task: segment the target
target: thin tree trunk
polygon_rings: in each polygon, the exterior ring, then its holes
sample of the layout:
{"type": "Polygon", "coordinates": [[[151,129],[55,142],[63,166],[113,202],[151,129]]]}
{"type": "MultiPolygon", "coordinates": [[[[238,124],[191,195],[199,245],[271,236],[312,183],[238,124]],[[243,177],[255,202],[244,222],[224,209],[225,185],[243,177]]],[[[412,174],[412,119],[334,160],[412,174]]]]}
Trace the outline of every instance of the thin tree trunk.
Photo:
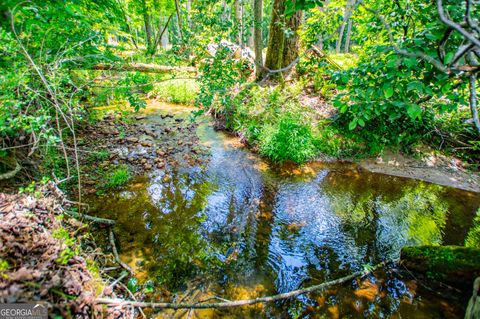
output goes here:
{"type": "Polygon", "coordinates": [[[234,0],[233,4],[234,18],[233,25],[234,23],[236,33],[235,34],[235,40],[234,42],[240,46],[242,45],[242,25],[241,27],[242,19],[241,0],[234,0]]]}
{"type": "Polygon", "coordinates": [[[175,0],[175,5],[177,17],[177,20],[181,42],[183,42],[182,24],[181,20],[180,9],[179,0],[175,0]]]}
{"type": "Polygon", "coordinates": [[[173,16],[173,12],[168,18],[163,29],[160,30],[160,25],[159,27],[159,31],[156,38],[155,43],[154,49],[155,51],[162,38],[164,34],[168,28],[168,26],[173,16]]]}
{"type": "Polygon", "coordinates": [[[138,49],[138,45],[135,37],[132,31],[132,29],[130,23],[130,19],[128,15],[127,16],[128,9],[128,4],[126,4],[127,7],[124,7],[121,1],[118,1],[118,5],[120,8],[120,9],[122,12],[126,28],[127,28],[127,31],[131,38],[131,40],[134,45],[136,49],[138,49]]]}
{"type": "Polygon", "coordinates": [[[146,4],[145,0],[142,1],[143,7],[143,15],[145,28],[146,36],[146,43],[147,51],[148,55],[151,52],[152,48],[152,30],[150,22],[150,17],[146,4]]]}
{"type": "Polygon", "coordinates": [[[169,44],[169,29],[168,26],[165,30],[164,34],[162,35],[160,40],[160,44],[163,49],[167,49],[167,48],[169,44]]]}
{"type": "Polygon", "coordinates": [[[284,42],[284,33],[282,29],[283,14],[285,9],[285,0],[274,0],[272,11],[272,17],[269,30],[269,36],[266,59],[265,62],[265,67],[271,70],[275,70],[280,68],[282,63],[283,52],[284,42]]]}
{"type": "Polygon", "coordinates": [[[263,49],[262,40],[262,20],[263,4],[263,0],[253,0],[254,22],[253,20],[254,28],[254,51],[255,55],[256,75],[257,80],[262,76],[263,72],[263,58],[262,47],[263,49]]]}
{"type": "Polygon", "coordinates": [[[340,28],[339,33],[339,35],[336,46],[336,53],[340,53],[341,52],[341,48],[343,43],[343,39],[347,22],[347,18],[348,18],[350,14],[351,4],[352,3],[351,0],[347,0],[347,1],[345,9],[343,21],[340,28]]]}
{"type": "Polygon", "coordinates": [[[193,29],[193,22],[190,16],[190,13],[192,4],[192,0],[187,0],[186,6],[187,14],[187,22],[190,29],[193,29]]]}
{"type": "Polygon", "coordinates": [[[345,22],[342,22],[341,29],[340,27],[339,34],[336,45],[336,53],[340,53],[343,40],[343,37],[345,29],[345,22]]]}
{"type": "Polygon", "coordinates": [[[298,31],[300,27],[302,19],[303,13],[300,9],[291,16],[293,17],[288,18],[286,22],[286,27],[290,29],[293,33],[289,37],[285,37],[284,44],[282,62],[281,66],[282,68],[287,66],[291,63],[298,57],[300,44],[299,43],[299,36],[298,31]]]}
{"type": "Polygon", "coordinates": [[[345,53],[349,53],[350,51],[351,34],[352,30],[352,26],[353,20],[351,19],[349,19],[348,25],[346,38],[345,43],[345,53]]]}
{"type": "Polygon", "coordinates": [[[476,91],[476,82],[477,78],[475,72],[470,75],[469,81],[470,101],[470,107],[472,115],[473,120],[477,130],[480,134],[480,122],[478,114],[477,103],[478,105],[478,99],[476,91]]]}

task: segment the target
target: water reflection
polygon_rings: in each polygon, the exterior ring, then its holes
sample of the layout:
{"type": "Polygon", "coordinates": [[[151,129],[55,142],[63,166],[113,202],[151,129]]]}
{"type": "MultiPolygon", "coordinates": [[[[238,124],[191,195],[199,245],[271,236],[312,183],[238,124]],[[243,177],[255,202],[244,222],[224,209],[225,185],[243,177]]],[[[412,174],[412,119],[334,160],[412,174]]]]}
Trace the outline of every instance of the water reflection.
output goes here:
{"type": "MultiPolygon", "coordinates": [[[[116,219],[122,252],[147,277],[174,288],[201,273],[211,282],[210,292],[230,299],[248,298],[289,291],[346,275],[369,264],[397,258],[403,245],[446,244],[464,244],[466,236],[477,232],[472,220],[480,201],[479,195],[417,181],[359,171],[357,167],[348,164],[312,165],[301,169],[271,166],[235,145],[205,125],[200,127],[200,136],[211,146],[211,159],[206,168],[180,169],[173,171],[155,171],[148,177],[136,179],[121,192],[113,192],[102,197],[90,199],[94,211],[103,216],[116,219]]],[[[406,317],[413,313],[429,318],[437,318],[432,309],[441,309],[455,316],[463,311],[461,306],[424,291],[408,278],[400,278],[394,273],[378,272],[368,278],[326,291],[270,305],[215,311],[217,317],[329,317],[406,317]]]]}

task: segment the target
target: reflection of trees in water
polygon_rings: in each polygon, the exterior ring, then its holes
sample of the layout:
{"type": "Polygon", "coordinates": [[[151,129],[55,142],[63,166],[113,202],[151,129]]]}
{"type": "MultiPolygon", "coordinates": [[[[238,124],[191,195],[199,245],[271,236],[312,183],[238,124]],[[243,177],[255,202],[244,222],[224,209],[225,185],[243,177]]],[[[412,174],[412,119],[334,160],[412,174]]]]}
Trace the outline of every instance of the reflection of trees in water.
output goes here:
{"type": "Polygon", "coordinates": [[[145,266],[151,273],[155,273],[158,280],[172,286],[176,286],[184,281],[186,277],[193,275],[198,270],[204,268],[209,255],[206,248],[207,244],[200,234],[199,227],[204,218],[203,211],[206,205],[208,197],[212,189],[211,185],[203,179],[187,174],[175,174],[169,179],[163,179],[159,200],[154,204],[159,208],[150,214],[145,216],[145,223],[150,225],[149,233],[152,239],[150,255],[154,258],[147,258],[145,266]]]}
{"type": "Polygon", "coordinates": [[[366,248],[366,255],[378,261],[376,255],[380,252],[380,258],[390,258],[398,254],[402,246],[409,245],[441,244],[448,211],[448,203],[443,199],[444,191],[443,187],[426,183],[374,174],[339,174],[331,171],[322,182],[323,189],[331,197],[332,207],[336,215],[341,218],[343,231],[347,233],[354,239],[357,246],[366,248]]]}
{"type": "Polygon", "coordinates": [[[135,256],[142,265],[141,271],[146,271],[149,277],[170,287],[177,286],[201,269],[205,269],[209,256],[206,242],[202,237],[199,228],[204,218],[203,211],[206,205],[208,197],[212,190],[212,186],[200,176],[193,174],[172,172],[172,176],[161,174],[152,177],[152,180],[138,179],[131,182],[128,186],[129,190],[122,192],[129,195],[124,197],[113,191],[100,200],[97,204],[101,210],[110,214],[103,216],[116,219],[117,223],[115,227],[122,254],[135,256]]]}

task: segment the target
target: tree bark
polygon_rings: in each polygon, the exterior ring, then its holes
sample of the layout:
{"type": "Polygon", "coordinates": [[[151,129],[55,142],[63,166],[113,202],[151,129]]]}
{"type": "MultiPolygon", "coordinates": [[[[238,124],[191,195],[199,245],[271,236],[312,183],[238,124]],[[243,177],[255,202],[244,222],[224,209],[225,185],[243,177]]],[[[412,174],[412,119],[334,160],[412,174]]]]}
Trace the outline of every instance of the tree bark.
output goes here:
{"type": "Polygon", "coordinates": [[[192,3],[192,0],[187,0],[186,6],[187,16],[187,21],[188,25],[191,30],[193,29],[193,22],[190,16],[191,7],[192,3]]]}
{"type": "Polygon", "coordinates": [[[347,0],[346,6],[345,9],[343,21],[340,28],[339,33],[339,35],[336,46],[336,53],[340,53],[341,52],[341,48],[343,43],[343,39],[347,22],[347,20],[350,15],[351,6],[353,5],[353,1],[351,0],[347,0]]]}
{"type": "Polygon", "coordinates": [[[266,59],[265,62],[265,67],[271,70],[275,70],[280,68],[282,64],[283,51],[284,45],[284,33],[282,29],[282,24],[284,17],[283,13],[285,9],[285,0],[274,0],[272,10],[272,17],[269,30],[269,36],[266,59]]]}
{"type": "Polygon", "coordinates": [[[152,43],[153,38],[152,37],[152,30],[150,20],[150,15],[145,0],[142,1],[143,9],[143,11],[142,9],[144,21],[146,36],[146,40],[147,54],[150,54],[152,49],[153,41],[152,43]]]}
{"type": "Polygon", "coordinates": [[[161,42],[163,37],[165,33],[168,29],[168,26],[173,16],[173,12],[168,18],[165,24],[165,25],[161,31],[159,25],[159,31],[156,38],[155,43],[154,49],[156,50],[156,47],[157,49],[159,43],[161,42]]]}
{"type": "Polygon", "coordinates": [[[351,34],[352,30],[352,23],[353,23],[352,19],[349,19],[347,30],[347,33],[345,43],[345,53],[349,53],[350,51],[351,34]]]}
{"type": "Polygon", "coordinates": [[[183,42],[182,24],[180,12],[180,9],[179,0],[175,0],[175,5],[177,17],[177,20],[181,42],[183,42]]]}
{"type": "Polygon", "coordinates": [[[254,22],[254,51],[255,55],[256,75],[257,80],[262,76],[263,72],[262,73],[263,67],[263,55],[262,51],[263,47],[262,42],[262,20],[263,4],[263,0],[253,0],[254,19],[253,24],[254,22]]]}
{"type": "Polygon", "coordinates": [[[234,12],[234,24],[236,32],[235,37],[235,43],[239,45],[241,48],[242,44],[242,40],[243,36],[242,31],[242,4],[241,0],[234,0],[233,6],[234,12]]]}
{"type": "MultiPolygon", "coordinates": [[[[252,22],[249,26],[249,34],[247,42],[247,46],[252,49],[254,48],[254,31],[255,19],[253,16],[253,20],[252,22]]],[[[255,15],[255,0],[251,0],[251,6],[252,14],[255,15]]]]}
{"type": "MultiPolygon", "coordinates": [[[[290,17],[286,20],[286,27],[290,29],[293,33],[289,36],[285,37],[281,67],[285,67],[292,63],[298,57],[300,44],[299,40],[299,36],[298,32],[302,21],[303,12],[300,10],[296,12],[290,17]]],[[[286,72],[289,72],[293,69],[291,69],[286,72]]]]}
{"type": "Polygon", "coordinates": [[[472,117],[478,133],[480,133],[480,122],[478,114],[478,108],[477,110],[478,101],[476,89],[476,84],[477,80],[476,75],[474,72],[472,72],[469,79],[470,103],[470,107],[472,115],[472,117]]]}

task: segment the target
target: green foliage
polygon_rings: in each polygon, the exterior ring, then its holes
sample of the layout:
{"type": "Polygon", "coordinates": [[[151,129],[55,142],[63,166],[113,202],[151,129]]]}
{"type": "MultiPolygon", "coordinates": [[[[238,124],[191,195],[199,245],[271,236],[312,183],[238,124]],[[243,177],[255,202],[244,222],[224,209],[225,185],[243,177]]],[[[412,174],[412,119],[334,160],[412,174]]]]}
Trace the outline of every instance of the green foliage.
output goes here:
{"type": "Polygon", "coordinates": [[[75,243],[75,239],[71,237],[70,232],[63,227],[59,227],[53,231],[52,236],[57,239],[61,241],[63,245],[65,245],[58,258],[57,257],[57,262],[62,263],[60,264],[66,265],[70,259],[78,253],[78,249],[74,247],[75,243]]]}
{"type": "Polygon", "coordinates": [[[263,129],[260,135],[260,150],[261,154],[279,162],[288,161],[292,161],[298,163],[302,163],[312,158],[316,155],[316,152],[311,131],[309,126],[300,122],[299,118],[289,114],[282,116],[276,126],[268,126],[263,129]]]}
{"type": "Polygon", "coordinates": [[[139,284],[137,278],[133,277],[130,277],[127,284],[127,288],[133,293],[136,293],[139,289],[139,284]]]}
{"type": "Polygon", "coordinates": [[[115,188],[123,185],[127,183],[131,176],[131,174],[129,170],[126,166],[122,165],[116,168],[108,175],[104,184],[105,188],[115,188]]]}
{"type": "Polygon", "coordinates": [[[152,91],[149,95],[158,99],[166,102],[187,105],[193,105],[195,101],[199,88],[195,80],[172,79],[173,80],[160,83],[155,85],[152,91]]]}
{"type": "Polygon", "coordinates": [[[108,159],[110,155],[109,151],[107,150],[99,150],[101,151],[96,151],[89,154],[88,159],[87,157],[88,162],[92,163],[104,161],[108,159]]]}
{"type": "Polygon", "coordinates": [[[245,79],[241,67],[234,59],[230,57],[231,52],[228,47],[220,46],[219,47],[214,58],[209,58],[201,68],[202,74],[199,79],[200,89],[195,104],[200,107],[202,111],[206,110],[213,107],[218,112],[227,116],[231,115],[233,98],[232,94],[235,86],[242,83],[245,79]]]}
{"type": "Polygon", "coordinates": [[[467,247],[476,248],[480,248],[480,210],[478,210],[475,217],[473,221],[473,225],[469,231],[465,240],[465,246],[467,247]]]}

